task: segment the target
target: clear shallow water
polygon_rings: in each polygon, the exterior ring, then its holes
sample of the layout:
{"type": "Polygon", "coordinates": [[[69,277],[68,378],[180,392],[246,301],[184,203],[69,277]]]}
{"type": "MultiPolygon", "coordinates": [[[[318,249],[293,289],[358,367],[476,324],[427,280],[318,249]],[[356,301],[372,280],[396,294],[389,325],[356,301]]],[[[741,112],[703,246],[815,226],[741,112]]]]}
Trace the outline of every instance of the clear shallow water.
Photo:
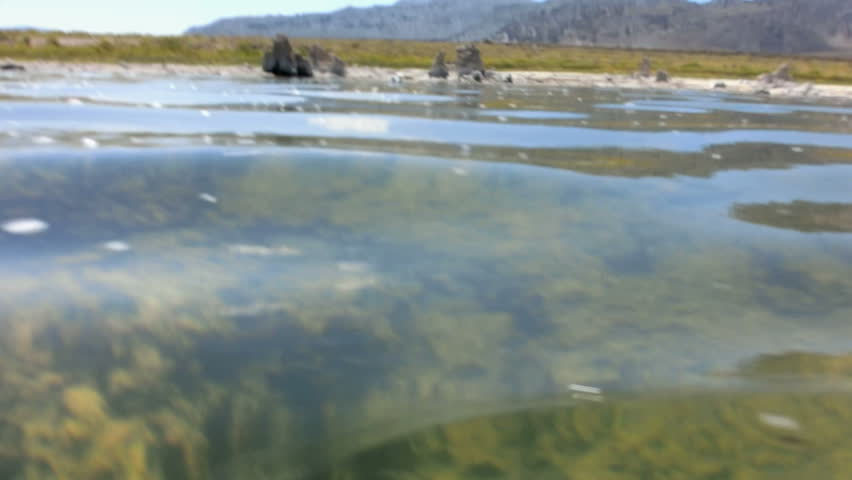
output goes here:
{"type": "Polygon", "coordinates": [[[852,127],[841,106],[758,103],[759,99],[703,94],[531,88],[465,90],[367,84],[311,85],[199,78],[144,81],[4,78],[0,92],[0,477],[18,479],[625,478],[842,478],[849,469],[852,361],[852,127]],[[638,102],[669,111],[641,111],[638,102]]]}

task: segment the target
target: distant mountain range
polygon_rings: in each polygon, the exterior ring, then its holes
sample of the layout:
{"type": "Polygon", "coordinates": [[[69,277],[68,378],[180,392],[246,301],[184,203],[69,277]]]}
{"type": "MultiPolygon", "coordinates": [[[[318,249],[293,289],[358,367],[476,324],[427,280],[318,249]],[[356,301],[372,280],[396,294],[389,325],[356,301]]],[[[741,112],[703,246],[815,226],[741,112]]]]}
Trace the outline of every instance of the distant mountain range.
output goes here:
{"type": "Polygon", "coordinates": [[[46,29],[37,27],[29,26],[0,26],[0,31],[48,31],[51,29],[46,29]]]}
{"type": "Polygon", "coordinates": [[[287,16],[239,17],[222,19],[207,25],[188,29],[187,34],[254,36],[270,36],[281,32],[296,37],[333,38],[374,38],[453,41],[489,41],[512,43],[533,43],[644,48],[718,50],[770,53],[825,53],[852,54],[852,0],[715,0],[701,4],[683,0],[491,0],[401,0],[390,6],[345,9],[330,13],[287,16]]]}

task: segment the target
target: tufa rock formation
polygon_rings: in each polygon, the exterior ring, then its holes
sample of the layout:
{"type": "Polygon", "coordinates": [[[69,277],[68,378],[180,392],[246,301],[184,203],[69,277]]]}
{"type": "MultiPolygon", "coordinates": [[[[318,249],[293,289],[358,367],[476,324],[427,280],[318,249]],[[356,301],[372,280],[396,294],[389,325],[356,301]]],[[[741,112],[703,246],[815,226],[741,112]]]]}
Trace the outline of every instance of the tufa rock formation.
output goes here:
{"type": "Polygon", "coordinates": [[[479,49],[473,44],[468,44],[457,47],[457,54],[456,67],[459,78],[470,75],[476,80],[478,72],[479,82],[484,77],[485,71],[483,63],[479,49]]]}
{"type": "Polygon", "coordinates": [[[296,67],[296,72],[297,76],[302,77],[313,77],[313,69],[312,65],[308,59],[299,54],[294,54],[294,58],[296,67]]]}
{"type": "Polygon", "coordinates": [[[340,58],[317,45],[312,45],[309,50],[309,56],[311,64],[316,71],[323,73],[330,73],[342,77],[346,77],[346,64],[340,58]]]}
{"type": "Polygon", "coordinates": [[[331,64],[329,68],[329,72],[337,76],[342,77],[346,77],[346,64],[338,57],[332,54],[331,64]]]}
{"type": "Polygon", "coordinates": [[[433,61],[432,65],[428,73],[430,78],[434,78],[447,79],[449,76],[449,70],[445,62],[445,56],[444,52],[439,52],[435,57],[433,61]]]}
{"type": "Polygon", "coordinates": [[[264,71],[278,76],[289,77],[313,77],[313,70],[310,62],[300,55],[294,52],[287,36],[283,35],[279,35],[274,39],[272,50],[265,53],[262,66],[264,71]]]}
{"type": "Polygon", "coordinates": [[[781,83],[792,82],[793,78],[790,65],[788,63],[784,63],[777,68],[774,72],[760,75],[757,81],[768,84],[777,84],[781,83]]]}
{"type": "Polygon", "coordinates": [[[639,68],[638,75],[642,77],[647,78],[651,76],[651,64],[650,59],[646,56],[644,56],[640,64],[639,68]]]}
{"type": "Polygon", "coordinates": [[[314,67],[319,71],[327,71],[327,67],[331,64],[332,56],[328,51],[315,44],[309,48],[309,58],[314,67]]]}

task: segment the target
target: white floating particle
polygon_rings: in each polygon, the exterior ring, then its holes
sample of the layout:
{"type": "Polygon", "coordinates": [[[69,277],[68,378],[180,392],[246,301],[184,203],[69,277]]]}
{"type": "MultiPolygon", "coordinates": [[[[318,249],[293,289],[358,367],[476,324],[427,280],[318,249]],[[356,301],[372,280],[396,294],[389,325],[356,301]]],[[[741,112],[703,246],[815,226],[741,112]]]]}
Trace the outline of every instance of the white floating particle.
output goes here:
{"type": "Polygon", "coordinates": [[[759,418],[761,422],[771,427],[780,429],[797,431],[801,429],[800,424],[794,419],[781,415],[769,413],[760,413],[759,418]]]}
{"type": "Polygon", "coordinates": [[[159,102],[155,101],[148,104],[152,108],[157,109],[161,109],[163,108],[163,104],[159,102]]]}
{"type": "Polygon", "coordinates": [[[596,395],[600,395],[603,391],[599,388],[577,384],[571,384],[568,388],[572,391],[576,392],[596,395]]]}
{"type": "Polygon", "coordinates": [[[508,121],[507,117],[503,116],[498,116],[497,118],[499,122],[504,123],[506,123],[508,121]]]}
{"type": "Polygon", "coordinates": [[[796,153],[801,153],[805,150],[801,147],[791,147],[791,151],[792,151],[796,153]]]}
{"type": "Polygon", "coordinates": [[[480,103],[479,106],[480,109],[485,109],[487,108],[485,104],[480,103]]]}
{"type": "Polygon", "coordinates": [[[322,147],[326,147],[328,146],[328,142],[324,139],[322,139],[318,141],[318,145],[322,147]]]}
{"type": "Polygon", "coordinates": [[[120,241],[110,241],[104,243],[103,246],[106,250],[113,252],[126,252],[132,249],[127,243],[120,241]]]}
{"type": "Polygon", "coordinates": [[[206,144],[210,145],[213,141],[212,137],[208,135],[204,135],[202,138],[202,141],[206,144]]]}
{"type": "Polygon", "coordinates": [[[711,158],[715,160],[719,160],[723,159],[723,157],[722,155],[717,153],[713,153],[711,156],[711,158]]]}
{"type": "Polygon", "coordinates": [[[460,167],[455,167],[453,168],[452,169],[453,173],[460,176],[464,176],[468,175],[469,172],[465,169],[460,167]]]}
{"type": "Polygon", "coordinates": [[[68,104],[74,106],[78,106],[83,105],[83,103],[80,99],[74,98],[69,98],[67,101],[68,104]]]}
{"type": "Polygon", "coordinates": [[[509,108],[516,109],[517,107],[517,105],[513,103],[509,103],[508,106],[509,108]]]}
{"type": "Polygon", "coordinates": [[[81,139],[81,144],[86,148],[91,149],[95,149],[99,147],[99,143],[95,140],[91,138],[85,137],[81,139]]]}
{"type": "Polygon", "coordinates": [[[200,110],[199,114],[200,113],[203,117],[211,117],[211,113],[207,110],[200,110]]]}
{"type": "Polygon", "coordinates": [[[529,160],[529,157],[527,153],[523,152],[519,152],[518,155],[519,159],[525,161],[529,160]]]}
{"type": "Polygon", "coordinates": [[[659,117],[661,119],[668,119],[668,116],[664,114],[660,114],[659,117]]]}
{"type": "Polygon", "coordinates": [[[52,144],[56,142],[53,138],[45,136],[37,136],[32,138],[32,142],[35,144],[39,145],[43,145],[52,144]]]}
{"type": "Polygon", "coordinates": [[[218,203],[218,199],[214,196],[208,193],[200,193],[198,197],[201,200],[206,202],[215,204],[218,203]]]}
{"type": "Polygon", "coordinates": [[[48,229],[49,225],[44,221],[34,218],[22,218],[8,221],[0,225],[0,228],[7,233],[15,235],[32,235],[40,233],[48,229]]]}

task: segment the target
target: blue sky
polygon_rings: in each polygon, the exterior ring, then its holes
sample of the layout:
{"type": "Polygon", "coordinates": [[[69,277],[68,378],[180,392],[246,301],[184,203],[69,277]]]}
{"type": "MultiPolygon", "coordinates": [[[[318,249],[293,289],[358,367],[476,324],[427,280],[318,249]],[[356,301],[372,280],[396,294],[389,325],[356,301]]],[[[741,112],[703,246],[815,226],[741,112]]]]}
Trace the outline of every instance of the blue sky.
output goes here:
{"type": "Polygon", "coordinates": [[[83,30],[95,32],[112,32],[116,33],[133,32],[165,34],[178,34],[190,26],[202,24],[226,16],[280,14],[329,11],[350,5],[363,6],[378,4],[392,4],[395,0],[148,0],[129,2],[118,0],[0,0],[0,26],[29,26],[65,30],[83,30]]]}

